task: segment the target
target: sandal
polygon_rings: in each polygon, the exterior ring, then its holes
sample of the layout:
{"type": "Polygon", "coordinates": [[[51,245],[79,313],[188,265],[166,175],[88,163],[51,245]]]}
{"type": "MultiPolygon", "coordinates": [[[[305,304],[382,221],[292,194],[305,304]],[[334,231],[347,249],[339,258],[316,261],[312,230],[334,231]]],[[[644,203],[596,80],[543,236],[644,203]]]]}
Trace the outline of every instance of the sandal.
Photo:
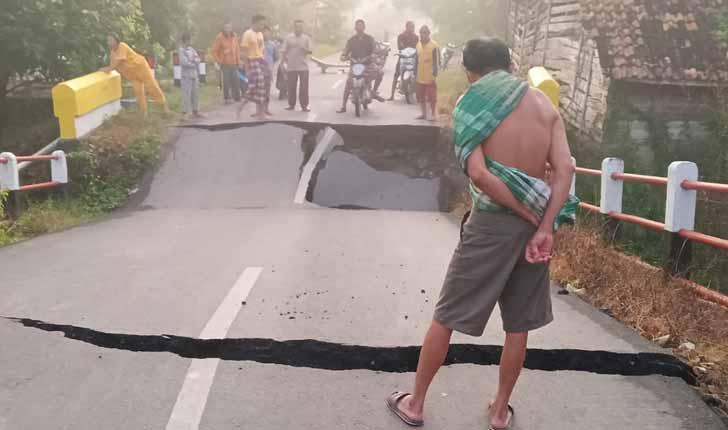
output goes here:
{"type": "Polygon", "coordinates": [[[387,405],[390,410],[406,424],[413,427],[420,427],[424,425],[424,421],[422,420],[414,419],[410,417],[403,411],[399,408],[399,404],[403,399],[412,394],[403,392],[394,392],[388,397],[387,401],[387,405]]]}
{"type": "MultiPolygon", "coordinates": [[[[508,414],[507,425],[504,427],[496,427],[491,424],[489,425],[488,429],[491,430],[507,430],[511,429],[511,428],[515,414],[514,408],[509,404],[508,407],[508,414]]],[[[490,408],[492,405],[488,407],[490,408]]]]}

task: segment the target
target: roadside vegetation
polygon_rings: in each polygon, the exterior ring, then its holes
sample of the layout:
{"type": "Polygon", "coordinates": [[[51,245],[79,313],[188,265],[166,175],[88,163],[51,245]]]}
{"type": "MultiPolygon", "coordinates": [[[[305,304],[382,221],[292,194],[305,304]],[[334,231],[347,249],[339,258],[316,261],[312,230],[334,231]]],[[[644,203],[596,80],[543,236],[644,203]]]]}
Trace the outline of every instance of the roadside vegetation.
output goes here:
{"type": "MultiPolygon", "coordinates": [[[[232,22],[236,32],[240,33],[248,27],[252,16],[257,13],[265,14],[278,32],[286,34],[295,18],[305,19],[323,57],[339,50],[344,34],[342,23],[354,0],[318,1],[298,0],[237,0],[222,2],[195,0],[132,0],[121,2],[105,0],[64,1],[50,0],[8,0],[8,4],[0,12],[0,55],[5,60],[0,63],[0,150],[22,155],[32,154],[59,135],[57,121],[53,116],[50,89],[55,83],[94,71],[108,63],[107,33],[113,32],[138,52],[155,59],[158,66],[156,71],[172,111],[180,112],[181,93],[171,85],[171,57],[183,32],[192,32],[194,47],[208,52],[216,36],[226,22],[232,22]]],[[[137,185],[143,174],[158,162],[161,146],[166,140],[166,127],[180,120],[178,114],[167,116],[153,112],[145,122],[135,112],[125,111],[96,131],[68,156],[71,181],[64,196],[49,192],[34,192],[27,195],[27,207],[18,219],[8,220],[0,203],[0,246],[45,233],[57,231],[94,219],[124,204],[137,185]]],[[[218,74],[213,65],[208,63],[208,83],[201,86],[200,98],[202,107],[219,98],[217,86],[218,74]]],[[[23,172],[25,184],[48,179],[48,166],[35,165],[23,172]]],[[[125,98],[132,98],[131,88],[124,87],[125,98]]]]}
{"type": "Polygon", "coordinates": [[[440,114],[449,117],[454,109],[460,96],[466,91],[469,85],[464,71],[460,68],[451,64],[449,68],[441,73],[437,79],[438,89],[438,106],[440,114]]]}
{"type": "Polygon", "coordinates": [[[607,244],[599,233],[601,227],[596,219],[588,215],[584,215],[577,226],[564,228],[559,232],[552,269],[552,277],[566,287],[569,292],[578,296],[617,319],[629,325],[645,337],[665,348],[669,348],[693,368],[705,401],[728,416],[728,308],[700,299],[690,288],[687,281],[667,276],[663,271],[623,252],[620,248],[607,244]]]}
{"type": "MultiPolygon", "coordinates": [[[[24,195],[26,208],[16,220],[5,217],[4,204],[0,204],[0,247],[39,235],[55,232],[88,222],[105,215],[122,206],[136,190],[144,174],[159,163],[162,145],[168,140],[169,126],[177,123],[181,119],[179,114],[166,115],[153,109],[146,120],[136,110],[126,110],[110,120],[85,139],[72,151],[67,154],[70,181],[64,194],[53,192],[36,192],[24,195]]],[[[201,86],[201,105],[203,109],[216,101],[219,97],[216,76],[208,76],[208,83],[201,86]]],[[[24,181],[33,182],[47,180],[48,174],[47,167],[39,164],[24,172],[24,181]]],[[[163,85],[171,108],[178,113],[181,100],[181,92],[167,81],[163,85]]],[[[2,202],[6,202],[7,192],[0,196],[2,202]]]]}

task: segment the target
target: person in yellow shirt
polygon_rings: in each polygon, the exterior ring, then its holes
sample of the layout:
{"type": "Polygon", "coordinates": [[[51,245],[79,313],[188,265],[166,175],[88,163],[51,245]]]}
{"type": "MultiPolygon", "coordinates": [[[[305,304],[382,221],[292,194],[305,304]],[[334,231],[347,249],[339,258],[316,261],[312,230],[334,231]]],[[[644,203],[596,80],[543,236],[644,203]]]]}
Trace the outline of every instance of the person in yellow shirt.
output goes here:
{"type": "MultiPolygon", "coordinates": [[[[261,15],[255,15],[252,20],[252,27],[243,34],[241,42],[241,50],[242,64],[245,69],[248,80],[248,91],[245,97],[246,101],[254,102],[256,106],[256,113],[252,116],[257,119],[265,119],[267,115],[271,115],[269,111],[270,92],[272,79],[271,67],[267,63],[265,56],[265,44],[263,31],[266,26],[266,18],[261,15]]],[[[241,110],[245,104],[241,105],[241,110]]]]}
{"type": "Polygon", "coordinates": [[[136,52],[125,43],[121,42],[117,36],[109,34],[107,38],[108,45],[110,49],[110,65],[101,69],[101,71],[108,73],[115,70],[124,78],[132,82],[135,96],[140,109],[146,117],[147,111],[147,104],[145,91],[148,91],[154,101],[162,105],[166,113],[170,112],[166,102],[165,96],[159,85],[154,77],[149,65],[144,57],[136,52]]]}
{"type": "Polygon", "coordinates": [[[429,104],[431,108],[431,114],[430,121],[435,121],[437,118],[437,86],[436,81],[439,71],[440,56],[438,43],[431,39],[431,32],[428,26],[424,25],[420,31],[420,40],[417,46],[417,97],[422,109],[422,115],[416,119],[428,119],[427,105],[429,104]]]}

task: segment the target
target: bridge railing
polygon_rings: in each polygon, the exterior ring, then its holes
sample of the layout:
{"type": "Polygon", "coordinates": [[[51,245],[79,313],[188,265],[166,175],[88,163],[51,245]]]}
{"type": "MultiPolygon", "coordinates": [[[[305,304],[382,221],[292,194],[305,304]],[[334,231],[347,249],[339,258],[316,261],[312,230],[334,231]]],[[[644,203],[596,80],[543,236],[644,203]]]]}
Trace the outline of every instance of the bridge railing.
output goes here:
{"type": "Polygon", "coordinates": [[[17,156],[9,152],[0,153],[0,191],[8,191],[10,194],[10,204],[9,211],[11,216],[18,216],[20,209],[19,197],[20,193],[42,189],[55,188],[61,187],[65,185],[69,182],[66,155],[64,151],[57,150],[48,155],[17,156]],[[51,177],[49,181],[38,183],[25,185],[21,185],[20,176],[22,168],[34,162],[49,161],[51,166],[51,177]]]}
{"type": "MultiPolygon", "coordinates": [[[[624,173],[624,161],[616,158],[608,158],[603,161],[601,170],[576,167],[576,175],[596,176],[601,178],[600,205],[581,203],[581,208],[591,212],[600,213],[616,219],[656,230],[662,230],[676,234],[683,238],[728,251],[728,240],[704,234],[694,231],[697,200],[697,191],[724,193],[728,193],[728,184],[698,181],[698,166],[691,162],[673,162],[668,169],[668,177],[661,177],[624,173]],[[661,222],[623,213],[622,204],[623,186],[625,182],[639,183],[667,188],[665,220],[661,222]]],[[[575,192],[576,176],[571,190],[575,192]]]]}
{"type": "MultiPolygon", "coordinates": [[[[577,166],[572,186],[572,193],[576,192],[576,175],[600,177],[600,202],[596,205],[585,201],[580,204],[581,209],[608,217],[608,230],[615,235],[619,222],[626,222],[657,231],[663,231],[671,236],[666,268],[673,274],[688,277],[692,256],[692,242],[699,243],[728,252],[728,240],[695,231],[695,220],[698,191],[713,193],[728,193],[728,184],[698,181],[698,166],[691,162],[678,161],[670,164],[667,177],[663,177],[624,173],[624,160],[616,158],[605,158],[602,163],[601,170],[591,169],[577,166]],[[644,184],[666,188],[665,220],[653,220],[622,212],[624,182],[644,184]]],[[[728,306],[728,297],[700,286],[693,286],[697,293],[706,299],[728,306]]]]}

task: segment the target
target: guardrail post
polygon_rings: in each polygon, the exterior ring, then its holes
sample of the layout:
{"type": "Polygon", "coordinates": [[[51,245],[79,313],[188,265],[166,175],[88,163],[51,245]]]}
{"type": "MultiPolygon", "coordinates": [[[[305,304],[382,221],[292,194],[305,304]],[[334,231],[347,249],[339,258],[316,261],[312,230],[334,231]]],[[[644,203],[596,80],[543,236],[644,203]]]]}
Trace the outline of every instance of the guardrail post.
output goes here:
{"type": "Polygon", "coordinates": [[[603,160],[601,168],[602,172],[601,181],[600,212],[607,216],[604,228],[604,232],[611,242],[616,241],[619,230],[619,221],[608,216],[613,212],[622,213],[623,191],[623,181],[613,179],[612,175],[616,173],[624,173],[624,161],[618,158],[614,158],[610,157],[603,160]]]}
{"type": "Polygon", "coordinates": [[[68,172],[66,156],[64,151],[60,150],[55,150],[52,154],[54,158],[51,162],[51,181],[59,183],[60,193],[65,198],[67,189],[66,185],[68,182],[68,172]]]}
{"type": "Polygon", "coordinates": [[[668,257],[666,263],[666,269],[672,274],[688,278],[692,256],[692,242],[679,236],[680,230],[694,230],[697,199],[697,190],[686,190],[681,186],[685,180],[698,181],[699,172],[696,163],[679,161],[671,163],[668,170],[667,198],[665,220],[665,230],[669,233],[668,244],[668,257]]]}
{"type": "Polygon", "coordinates": [[[22,202],[20,194],[16,191],[20,188],[19,172],[17,159],[15,155],[8,152],[0,153],[0,157],[5,161],[0,164],[0,188],[9,192],[8,198],[6,202],[6,214],[12,218],[17,218],[21,211],[22,202]]]}
{"type": "Polygon", "coordinates": [[[4,190],[11,191],[18,190],[20,186],[18,164],[16,156],[13,154],[8,152],[0,153],[0,159],[4,159],[4,162],[0,163],[0,188],[4,190]]]}

